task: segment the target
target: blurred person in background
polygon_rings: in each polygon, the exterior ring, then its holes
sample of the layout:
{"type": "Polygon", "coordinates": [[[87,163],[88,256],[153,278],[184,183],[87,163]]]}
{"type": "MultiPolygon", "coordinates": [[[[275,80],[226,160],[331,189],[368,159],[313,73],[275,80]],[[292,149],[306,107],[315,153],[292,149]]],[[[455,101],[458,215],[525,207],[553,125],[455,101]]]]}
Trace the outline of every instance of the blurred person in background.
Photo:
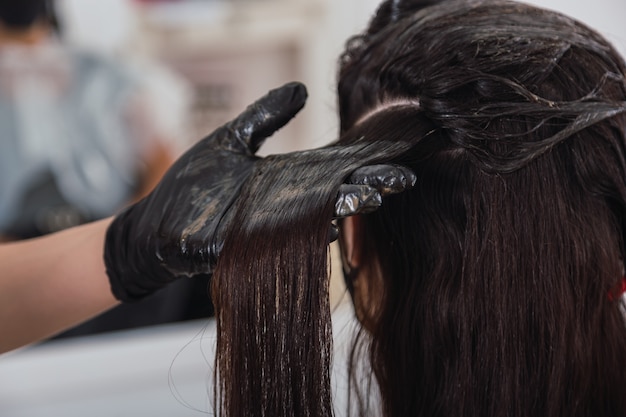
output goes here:
{"type": "MultiPolygon", "coordinates": [[[[17,240],[39,236],[113,215],[130,202],[136,201],[150,191],[173,161],[175,142],[163,130],[151,102],[154,98],[143,79],[128,66],[100,55],[69,46],[63,42],[54,8],[54,0],[0,0],[0,240],[17,240]]],[[[203,317],[212,314],[212,309],[206,290],[206,282],[182,282],[134,305],[123,305],[64,334],[79,335],[203,317]]]]}

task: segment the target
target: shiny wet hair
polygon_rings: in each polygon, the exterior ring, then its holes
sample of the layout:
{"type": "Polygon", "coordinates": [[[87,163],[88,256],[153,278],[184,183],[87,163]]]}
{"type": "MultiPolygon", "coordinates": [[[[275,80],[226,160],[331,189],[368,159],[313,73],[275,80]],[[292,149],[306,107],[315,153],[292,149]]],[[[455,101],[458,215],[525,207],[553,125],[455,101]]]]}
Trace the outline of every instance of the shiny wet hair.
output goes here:
{"type": "Polygon", "coordinates": [[[349,413],[394,416],[626,416],[626,329],[619,292],[624,273],[626,205],[626,69],[622,58],[598,33],[561,14],[510,1],[444,1],[385,1],[365,32],[351,40],[342,58],[338,88],[342,138],[322,153],[272,157],[262,163],[289,169],[264,169],[248,183],[234,223],[240,225],[228,236],[213,283],[218,325],[218,408],[226,415],[330,415],[330,340],[326,246],[333,202],[340,182],[357,166],[380,162],[397,162],[413,168],[419,180],[413,190],[386,199],[381,210],[354,220],[362,262],[347,277],[376,277],[368,285],[377,296],[374,307],[360,310],[367,328],[355,343],[354,370],[365,346],[382,401],[381,410],[368,403],[360,380],[352,379],[356,407],[349,413]]]}

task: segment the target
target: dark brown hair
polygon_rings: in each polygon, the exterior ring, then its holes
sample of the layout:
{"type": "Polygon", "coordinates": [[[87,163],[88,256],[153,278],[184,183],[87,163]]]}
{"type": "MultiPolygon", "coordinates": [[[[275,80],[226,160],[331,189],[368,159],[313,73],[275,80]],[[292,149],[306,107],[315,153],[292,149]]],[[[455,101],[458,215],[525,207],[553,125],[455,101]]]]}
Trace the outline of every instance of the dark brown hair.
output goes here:
{"type": "Polygon", "coordinates": [[[371,110],[397,100],[415,99],[435,131],[407,154],[403,162],[415,170],[419,181],[415,189],[386,201],[380,211],[359,220],[363,259],[382,267],[381,306],[368,321],[371,325],[371,363],[382,395],[384,416],[626,416],[626,334],[621,301],[609,295],[622,281],[626,203],[626,92],[624,63],[612,47],[591,29],[559,14],[512,2],[446,2],[420,10],[420,2],[385,2],[366,33],[353,39],[342,60],[339,93],[342,127],[345,131],[371,110]]]}
{"type": "MultiPolygon", "coordinates": [[[[424,8],[422,2],[385,1],[365,34],[354,38],[342,58],[339,87],[342,136],[339,142],[321,150],[270,157],[261,161],[244,189],[212,283],[218,328],[216,412],[231,416],[332,415],[329,373],[331,343],[327,269],[328,227],[338,186],[358,166],[381,162],[397,162],[413,168],[419,180],[414,190],[387,198],[378,212],[358,218],[359,247],[366,262],[358,268],[382,272],[379,305],[367,318],[370,362],[382,396],[382,410],[373,414],[391,416],[626,416],[626,329],[619,298],[609,296],[622,279],[626,206],[626,91],[624,62],[608,43],[592,30],[559,14],[516,3],[450,1],[424,8]]],[[[355,413],[366,414],[367,406],[363,400],[355,413]]]]}
{"type": "MultiPolygon", "coordinates": [[[[364,164],[375,163],[405,152],[427,132],[420,126],[417,131],[407,123],[404,136],[395,135],[393,142],[378,140],[404,118],[399,111],[393,119],[380,115],[347,135],[343,144],[313,151],[270,156],[258,162],[254,172],[238,200],[238,208],[215,272],[212,289],[218,326],[217,369],[219,382],[216,386],[217,411],[230,416],[323,416],[332,414],[329,370],[331,357],[330,309],[328,295],[328,269],[327,256],[330,226],[338,187],[353,170],[364,164]]],[[[407,122],[419,116],[413,108],[404,117],[407,122]]]]}

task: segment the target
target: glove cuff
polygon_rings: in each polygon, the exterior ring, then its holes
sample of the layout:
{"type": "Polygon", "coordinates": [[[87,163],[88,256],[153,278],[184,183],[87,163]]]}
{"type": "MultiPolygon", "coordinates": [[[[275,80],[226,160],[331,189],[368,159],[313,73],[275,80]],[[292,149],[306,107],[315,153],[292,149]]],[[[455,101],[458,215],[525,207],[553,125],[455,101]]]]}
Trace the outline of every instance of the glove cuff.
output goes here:
{"type": "Polygon", "coordinates": [[[150,265],[146,262],[144,254],[149,253],[144,243],[136,241],[132,232],[133,216],[133,207],[131,206],[115,218],[107,230],[104,251],[104,260],[107,274],[109,278],[111,291],[115,298],[125,303],[129,303],[138,301],[158,290],[174,279],[168,272],[161,268],[158,260],[150,265]]]}

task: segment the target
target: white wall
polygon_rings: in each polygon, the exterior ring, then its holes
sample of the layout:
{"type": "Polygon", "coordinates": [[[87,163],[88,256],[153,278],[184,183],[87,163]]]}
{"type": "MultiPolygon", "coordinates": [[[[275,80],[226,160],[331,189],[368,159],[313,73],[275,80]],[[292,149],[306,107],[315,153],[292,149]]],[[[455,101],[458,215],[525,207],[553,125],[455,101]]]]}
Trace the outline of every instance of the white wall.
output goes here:
{"type": "Polygon", "coordinates": [[[555,10],[577,19],[597,30],[609,40],[620,52],[622,56],[626,56],[626,0],[596,0],[592,2],[584,2],[572,0],[525,0],[526,3],[549,9],[555,10]]]}

